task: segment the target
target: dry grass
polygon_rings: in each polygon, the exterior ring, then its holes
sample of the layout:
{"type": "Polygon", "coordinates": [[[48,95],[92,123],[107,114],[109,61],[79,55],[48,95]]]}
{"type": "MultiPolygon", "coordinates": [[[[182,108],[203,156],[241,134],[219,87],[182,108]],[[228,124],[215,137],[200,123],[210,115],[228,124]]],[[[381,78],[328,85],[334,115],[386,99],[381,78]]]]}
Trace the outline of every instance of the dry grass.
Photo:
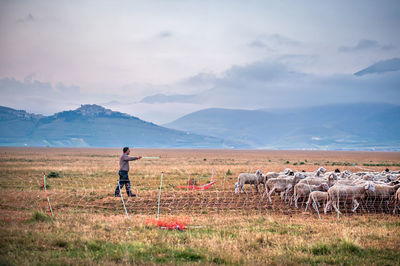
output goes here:
{"type": "MultiPolygon", "coordinates": [[[[314,214],[299,212],[288,212],[271,209],[262,211],[212,211],[208,209],[173,211],[175,215],[190,216],[191,228],[184,232],[162,230],[146,225],[145,220],[155,217],[155,204],[161,171],[165,173],[165,187],[164,202],[179,204],[175,200],[167,201],[168,195],[179,195],[168,185],[185,184],[189,174],[203,184],[210,180],[211,168],[215,169],[217,184],[212,192],[220,198],[223,185],[227,194],[231,193],[237,174],[243,171],[253,171],[260,168],[264,171],[280,171],[287,167],[298,170],[314,170],[319,166],[324,166],[330,170],[337,168],[357,171],[363,168],[383,170],[387,165],[399,165],[400,153],[370,152],[253,151],[209,150],[178,150],[138,149],[133,152],[144,156],[161,156],[161,160],[143,160],[132,164],[131,180],[136,187],[138,198],[128,200],[127,205],[132,218],[127,221],[119,198],[112,197],[117,178],[119,149],[65,149],[1,148],[0,153],[0,239],[0,263],[5,264],[171,264],[179,263],[200,264],[373,264],[400,265],[400,217],[386,214],[362,214],[341,216],[339,221],[335,215],[322,216],[321,220],[314,214]],[[49,195],[54,208],[55,218],[49,218],[46,198],[41,188],[43,171],[48,174],[52,171],[59,173],[59,177],[49,179],[49,195]],[[382,166],[364,166],[364,164],[381,164],[382,166]],[[223,179],[229,168],[232,174],[223,179]]],[[[204,199],[206,194],[191,193],[188,197],[204,199]]],[[[169,215],[172,210],[163,204],[162,215],[169,215]]]]}

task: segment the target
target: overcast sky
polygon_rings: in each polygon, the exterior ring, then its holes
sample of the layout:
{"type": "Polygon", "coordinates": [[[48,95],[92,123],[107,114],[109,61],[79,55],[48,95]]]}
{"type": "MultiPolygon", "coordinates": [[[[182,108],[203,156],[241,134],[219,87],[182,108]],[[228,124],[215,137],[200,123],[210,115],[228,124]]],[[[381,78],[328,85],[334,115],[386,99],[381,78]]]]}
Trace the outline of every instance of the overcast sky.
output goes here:
{"type": "Polygon", "coordinates": [[[379,61],[400,57],[400,4],[399,0],[323,1],[206,1],[164,1],[0,1],[0,105],[46,114],[75,108],[84,103],[95,103],[157,123],[165,123],[189,112],[208,107],[246,108],[281,107],[346,102],[375,101],[396,103],[400,95],[399,72],[357,78],[351,74],[379,61]],[[185,102],[143,103],[142,98],[159,93],[195,95],[196,100],[185,102]]]}

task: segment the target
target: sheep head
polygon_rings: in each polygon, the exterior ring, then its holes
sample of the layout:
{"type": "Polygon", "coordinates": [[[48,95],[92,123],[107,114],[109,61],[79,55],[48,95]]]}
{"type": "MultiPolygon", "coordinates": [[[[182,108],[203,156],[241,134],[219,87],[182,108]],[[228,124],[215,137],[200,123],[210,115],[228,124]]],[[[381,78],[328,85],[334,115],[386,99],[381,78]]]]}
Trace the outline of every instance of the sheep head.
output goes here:
{"type": "Polygon", "coordinates": [[[342,172],[346,175],[351,175],[351,172],[346,169],[347,170],[345,170],[342,172]]]}
{"type": "Polygon", "coordinates": [[[300,172],[297,172],[294,174],[293,181],[295,184],[299,182],[298,181],[301,179],[304,179],[305,177],[305,175],[300,172]]]}
{"type": "Polygon", "coordinates": [[[287,175],[291,172],[293,171],[289,168],[287,168],[284,170],[284,174],[287,175]]]}
{"type": "Polygon", "coordinates": [[[323,191],[328,191],[329,189],[329,185],[327,183],[323,183],[322,182],[321,187],[323,191]]]}
{"type": "Polygon", "coordinates": [[[326,173],[327,170],[325,169],[327,168],[321,167],[318,169],[318,173],[319,172],[323,174],[326,173]]]}
{"type": "Polygon", "coordinates": [[[328,181],[329,179],[333,180],[337,180],[338,179],[338,175],[334,173],[331,173],[328,177],[328,181]]]}
{"type": "Polygon", "coordinates": [[[365,190],[368,190],[372,192],[375,192],[375,186],[372,182],[368,182],[364,187],[365,190]]]}
{"type": "Polygon", "coordinates": [[[238,194],[239,192],[239,185],[237,181],[235,184],[235,194],[238,194]]]}

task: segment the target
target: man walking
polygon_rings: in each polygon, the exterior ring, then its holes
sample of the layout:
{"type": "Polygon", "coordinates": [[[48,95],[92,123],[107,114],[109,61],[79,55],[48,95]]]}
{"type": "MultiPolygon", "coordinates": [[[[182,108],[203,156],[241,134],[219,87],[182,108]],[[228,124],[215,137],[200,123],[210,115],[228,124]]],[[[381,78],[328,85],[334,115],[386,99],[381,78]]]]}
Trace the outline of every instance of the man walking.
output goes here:
{"type": "Polygon", "coordinates": [[[129,161],[132,161],[137,160],[142,158],[141,156],[135,157],[129,157],[130,151],[129,147],[124,147],[122,157],[121,155],[120,159],[119,182],[115,190],[115,197],[121,196],[120,195],[120,191],[123,187],[125,185],[128,196],[133,197],[137,196],[135,195],[137,194],[132,194],[130,185],[130,181],[128,176],[129,168],[129,161]]]}

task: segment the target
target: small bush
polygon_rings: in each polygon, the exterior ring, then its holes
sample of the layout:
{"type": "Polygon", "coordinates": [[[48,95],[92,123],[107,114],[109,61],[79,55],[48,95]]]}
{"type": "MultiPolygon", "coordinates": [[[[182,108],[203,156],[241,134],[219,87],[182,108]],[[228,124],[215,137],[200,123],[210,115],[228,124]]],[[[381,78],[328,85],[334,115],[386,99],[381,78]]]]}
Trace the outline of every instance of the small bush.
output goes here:
{"type": "Polygon", "coordinates": [[[47,176],[49,178],[57,178],[61,177],[60,172],[51,171],[47,176]]]}
{"type": "Polygon", "coordinates": [[[207,159],[205,158],[203,158],[203,161],[207,161],[207,159]]]}
{"type": "Polygon", "coordinates": [[[311,251],[313,255],[326,255],[330,253],[331,252],[329,247],[325,244],[317,244],[311,247],[311,251]]]}
{"type": "Polygon", "coordinates": [[[298,163],[296,162],[292,165],[298,165],[298,163]]]}
{"type": "Polygon", "coordinates": [[[44,222],[51,221],[51,217],[50,217],[47,215],[41,212],[36,211],[33,215],[29,221],[34,222],[44,222]]]}
{"type": "Polygon", "coordinates": [[[346,253],[357,254],[361,254],[363,250],[362,249],[362,248],[355,244],[349,241],[343,240],[338,246],[339,250],[346,253]]]}
{"type": "Polygon", "coordinates": [[[227,177],[229,175],[232,175],[232,173],[230,169],[228,169],[226,173],[227,177]]]}
{"type": "Polygon", "coordinates": [[[304,162],[300,162],[300,165],[304,165],[306,163],[304,162]]]}
{"type": "Polygon", "coordinates": [[[290,164],[290,161],[286,161],[286,164],[290,164]]]}

